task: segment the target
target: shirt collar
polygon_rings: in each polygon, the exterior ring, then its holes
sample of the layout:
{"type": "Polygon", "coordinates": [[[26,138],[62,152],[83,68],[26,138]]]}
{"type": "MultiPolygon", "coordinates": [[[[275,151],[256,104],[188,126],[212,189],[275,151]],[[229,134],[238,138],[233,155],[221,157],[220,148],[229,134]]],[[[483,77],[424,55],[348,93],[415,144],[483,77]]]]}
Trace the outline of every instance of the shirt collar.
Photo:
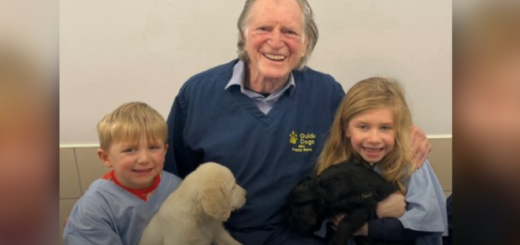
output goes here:
{"type": "MultiPolygon", "coordinates": [[[[245,75],[245,64],[243,61],[239,60],[235,65],[233,69],[232,77],[231,78],[225,87],[226,90],[230,87],[235,85],[240,86],[240,89],[243,94],[245,93],[244,81],[245,75]]],[[[281,89],[281,93],[288,89],[290,89],[290,93],[291,95],[296,86],[294,78],[292,71],[289,77],[289,83],[281,89]]]]}

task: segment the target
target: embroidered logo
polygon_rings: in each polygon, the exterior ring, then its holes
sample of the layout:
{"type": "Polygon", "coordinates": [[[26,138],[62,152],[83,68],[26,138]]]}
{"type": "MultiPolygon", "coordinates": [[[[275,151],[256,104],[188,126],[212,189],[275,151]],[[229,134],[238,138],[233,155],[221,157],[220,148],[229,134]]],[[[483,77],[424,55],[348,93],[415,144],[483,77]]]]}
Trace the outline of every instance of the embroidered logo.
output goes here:
{"type": "Polygon", "coordinates": [[[289,136],[290,138],[289,143],[295,146],[291,146],[291,151],[296,152],[312,152],[314,144],[315,144],[316,136],[314,133],[299,133],[299,134],[294,131],[293,130],[289,136]]]}
{"type": "Polygon", "coordinates": [[[293,131],[292,132],[289,136],[290,136],[290,141],[288,141],[292,144],[296,144],[298,139],[297,137],[298,137],[296,133],[293,131]]]}

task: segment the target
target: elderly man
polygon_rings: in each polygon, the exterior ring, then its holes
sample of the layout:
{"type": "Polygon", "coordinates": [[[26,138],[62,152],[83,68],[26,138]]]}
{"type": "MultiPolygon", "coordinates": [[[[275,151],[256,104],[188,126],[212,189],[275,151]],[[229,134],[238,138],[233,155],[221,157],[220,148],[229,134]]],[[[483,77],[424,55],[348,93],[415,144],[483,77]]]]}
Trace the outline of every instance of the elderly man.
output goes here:
{"type": "MultiPolygon", "coordinates": [[[[196,75],[189,79],[182,87],[173,104],[168,120],[170,134],[165,169],[184,177],[202,163],[212,161],[220,163],[231,169],[237,180],[248,192],[246,205],[240,210],[232,214],[226,225],[232,236],[242,243],[247,245],[266,244],[324,244],[320,239],[291,232],[282,225],[283,220],[282,209],[289,191],[301,178],[312,173],[337,107],[344,94],[342,87],[332,76],[315,71],[305,66],[317,42],[318,32],[313,16],[312,10],[306,0],[247,0],[238,21],[239,37],[238,46],[239,58],[196,75]]],[[[378,211],[388,217],[399,217],[404,211],[405,204],[403,195],[395,194],[382,202],[378,211]]],[[[422,131],[414,128],[418,162],[423,162],[430,147],[422,131]]]]}

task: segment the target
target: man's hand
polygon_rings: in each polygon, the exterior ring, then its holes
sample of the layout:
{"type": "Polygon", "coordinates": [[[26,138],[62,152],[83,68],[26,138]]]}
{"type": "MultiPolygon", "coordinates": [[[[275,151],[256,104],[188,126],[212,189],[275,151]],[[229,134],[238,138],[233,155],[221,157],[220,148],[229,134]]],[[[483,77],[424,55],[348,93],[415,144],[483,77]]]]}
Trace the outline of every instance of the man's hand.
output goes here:
{"type": "Polygon", "coordinates": [[[406,206],[405,197],[401,192],[394,192],[385,199],[379,202],[377,206],[377,211],[376,211],[378,218],[386,218],[384,217],[398,218],[402,216],[406,210],[406,206]]]}
{"type": "Polygon", "coordinates": [[[412,159],[415,164],[416,168],[416,169],[420,168],[426,159],[427,155],[431,151],[432,147],[424,132],[416,126],[414,124],[411,128],[411,141],[412,159]]]}

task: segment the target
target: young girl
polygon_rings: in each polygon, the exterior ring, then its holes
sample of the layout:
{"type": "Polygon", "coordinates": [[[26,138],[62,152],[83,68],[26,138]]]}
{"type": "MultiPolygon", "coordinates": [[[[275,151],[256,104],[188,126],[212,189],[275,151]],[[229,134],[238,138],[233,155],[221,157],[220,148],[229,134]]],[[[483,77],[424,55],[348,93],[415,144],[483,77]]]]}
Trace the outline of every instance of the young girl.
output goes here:
{"type": "MultiPolygon", "coordinates": [[[[428,161],[423,164],[419,169],[415,169],[410,152],[410,129],[412,125],[412,120],[406,101],[399,83],[382,78],[373,77],[359,82],[350,89],[338,108],[329,136],[319,157],[316,171],[317,175],[332,165],[348,161],[365,162],[388,181],[394,183],[405,196],[407,209],[402,217],[380,217],[367,223],[357,231],[355,235],[364,236],[369,240],[388,241],[410,241],[415,240],[415,244],[442,244],[441,236],[447,232],[447,217],[445,207],[445,196],[438,180],[428,161]]],[[[344,215],[335,216],[333,223],[337,225],[344,215]]]]}

